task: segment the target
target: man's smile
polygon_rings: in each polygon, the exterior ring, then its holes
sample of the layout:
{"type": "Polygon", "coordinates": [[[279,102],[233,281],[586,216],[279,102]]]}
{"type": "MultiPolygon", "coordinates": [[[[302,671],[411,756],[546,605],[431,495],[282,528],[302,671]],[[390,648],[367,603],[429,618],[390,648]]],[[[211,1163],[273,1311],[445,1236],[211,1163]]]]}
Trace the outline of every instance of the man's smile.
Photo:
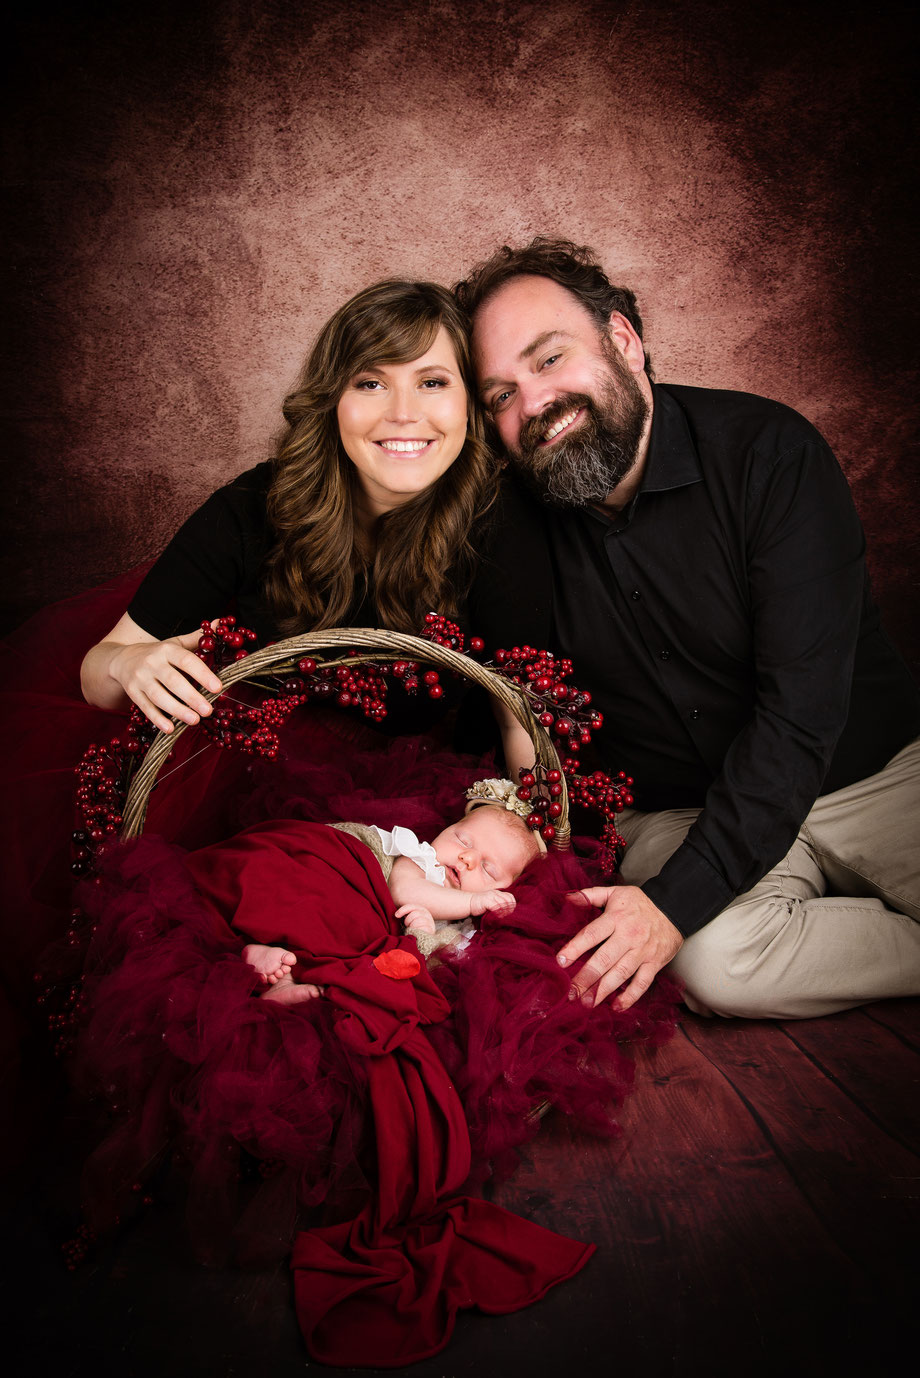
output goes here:
{"type": "Polygon", "coordinates": [[[546,445],[550,444],[562,434],[567,432],[582,416],[585,408],[579,407],[568,412],[563,416],[555,421],[547,428],[542,437],[541,444],[546,445]]]}

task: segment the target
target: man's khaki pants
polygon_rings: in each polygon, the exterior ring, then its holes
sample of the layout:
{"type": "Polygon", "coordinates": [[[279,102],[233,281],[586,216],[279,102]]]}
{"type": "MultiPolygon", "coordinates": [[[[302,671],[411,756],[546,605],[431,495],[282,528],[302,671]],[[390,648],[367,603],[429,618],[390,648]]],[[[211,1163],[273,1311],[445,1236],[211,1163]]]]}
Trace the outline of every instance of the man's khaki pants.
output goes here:
{"type": "MultiPolygon", "coordinates": [[[[697,1013],[754,1018],[802,1018],[820,1015],[886,997],[920,995],[920,738],[897,754],[880,773],[817,800],[788,855],[751,890],[740,896],[712,921],[687,939],[668,970],[685,984],[685,1003],[697,1013]]],[[[647,813],[627,809],[617,821],[628,846],[621,872],[628,884],[640,884],[656,874],[681,842],[700,811],[688,809],[647,813]]]]}

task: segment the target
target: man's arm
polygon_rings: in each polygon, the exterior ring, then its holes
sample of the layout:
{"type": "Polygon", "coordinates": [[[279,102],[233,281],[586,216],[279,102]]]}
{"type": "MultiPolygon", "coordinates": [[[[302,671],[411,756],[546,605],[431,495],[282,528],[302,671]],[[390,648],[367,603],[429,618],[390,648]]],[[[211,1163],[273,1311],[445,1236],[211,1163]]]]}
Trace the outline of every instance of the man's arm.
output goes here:
{"type": "Polygon", "coordinates": [[[757,489],[749,492],[744,517],[747,555],[748,597],[753,634],[756,703],[751,719],[731,744],[697,821],[658,875],[635,887],[585,894],[591,903],[604,902],[604,913],[559,952],[564,966],[602,939],[602,944],[574,979],[573,993],[604,999],[622,979],[635,978],[617,1002],[622,1009],[635,1002],[657,970],[675,955],[684,937],[696,931],[757,882],[786,854],[821,789],[837,742],[846,722],[864,587],[863,536],[845,479],[829,449],[817,438],[778,456],[757,489]]]}
{"type": "Polygon", "coordinates": [[[707,793],[705,807],[681,846],[642,890],[688,936],[713,918],[737,896],[749,890],[785,856],[820,792],[848,715],[855,654],[865,593],[864,538],[845,478],[827,446],[818,442],[797,447],[778,457],[761,492],[751,496],[746,516],[748,591],[752,630],[756,698],[752,718],[730,745],[721,770],[707,793]]]}

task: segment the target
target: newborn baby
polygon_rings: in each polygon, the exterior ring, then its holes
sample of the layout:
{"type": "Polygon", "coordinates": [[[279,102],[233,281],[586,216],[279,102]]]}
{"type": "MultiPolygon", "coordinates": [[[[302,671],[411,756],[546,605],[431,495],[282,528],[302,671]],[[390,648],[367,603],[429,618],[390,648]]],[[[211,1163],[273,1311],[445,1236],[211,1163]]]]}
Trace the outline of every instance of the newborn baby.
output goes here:
{"type": "MultiPolygon", "coordinates": [[[[470,930],[463,922],[489,911],[509,914],[517,902],[507,891],[529,863],[547,850],[541,837],[525,823],[528,806],[517,798],[513,784],[506,780],[480,780],[467,793],[468,803],[465,815],[441,831],[431,843],[421,842],[411,830],[397,826],[390,833],[375,827],[346,823],[332,825],[357,837],[372,850],[380,864],[406,932],[415,937],[423,956],[470,930]]],[[[284,948],[251,943],[243,949],[243,959],[257,970],[269,987],[262,995],[287,1002],[309,998],[322,993],[317,985],[293,982],[291,974],[297,956],[284,948]]]]}

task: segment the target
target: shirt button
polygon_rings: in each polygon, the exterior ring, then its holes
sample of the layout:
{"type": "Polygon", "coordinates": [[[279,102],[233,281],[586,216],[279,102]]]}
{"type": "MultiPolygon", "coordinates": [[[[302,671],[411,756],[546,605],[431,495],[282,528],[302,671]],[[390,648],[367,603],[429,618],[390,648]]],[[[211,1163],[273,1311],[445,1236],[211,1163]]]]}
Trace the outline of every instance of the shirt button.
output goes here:
{"type": "Polygon", "coordinates": [[[632,600],[637,601],[641,598],[640,591],[634,589],[631,594],[632,600]]]}
{"type": "Polygon", "coordinates": [[[659,652],[659,657],[662,661],[666,661],[670,659],[671,653],[669,649],[664,649],[659,652]]]}
{"type": "Polygon", "coordinates": [[[689,711],[689,716],[691,720],[697,720],[701,717],[701,712],[698,708],[694,708],[689,711]]]}

